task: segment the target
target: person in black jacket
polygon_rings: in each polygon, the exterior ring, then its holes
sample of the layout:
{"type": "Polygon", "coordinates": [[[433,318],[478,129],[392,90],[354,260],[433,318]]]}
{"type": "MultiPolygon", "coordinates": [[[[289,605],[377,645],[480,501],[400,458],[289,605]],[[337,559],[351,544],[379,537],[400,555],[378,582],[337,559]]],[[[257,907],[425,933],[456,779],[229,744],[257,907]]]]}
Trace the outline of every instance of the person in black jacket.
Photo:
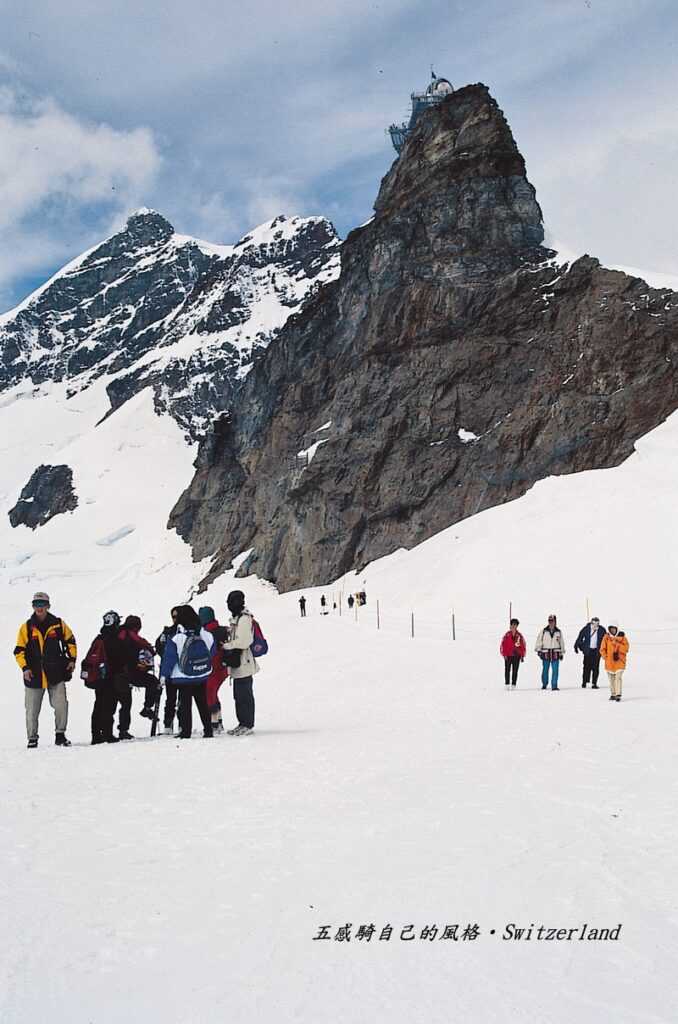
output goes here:
{"type": "MultiPolygon", "coordinates": [[[[177,708],[178,686],[167,679],[165,685],[164,728],[165,735],[173,735],[173,726],[177,708]]],[[[165,626],[155,643],[156,654],[162,659],[167,639],[174,636],[177,631],[177,617],[180,606],[176,606],[171,609],[172,626],[165,626]]]]}
{"type": "Polygon", "coordinates": [[[126,652],[123,644],[119,637],[120,625],[120,615],[112,610],[104,614],[102,628],[100,632],[104,647],[106,676],[95,684],[95,701],[91,719],[92,735],[92,744],[103,743],[117,743],[119,738],[113,735],[113,723],[117,699],[115,684],[115,678],[123,669],[126,659],[126,652]]]}
{"type": "Polygon", "coordinates": [[[583,660],[582,688],[586,688],[588,683],[592,679],[592,688],[598,689],[598,684],[600,657],[600,646],[606,631],[597,617],[593,617],[590,622],[583,627],[578,636],[574,646],[575,653],[583,652],[583,660]]]}

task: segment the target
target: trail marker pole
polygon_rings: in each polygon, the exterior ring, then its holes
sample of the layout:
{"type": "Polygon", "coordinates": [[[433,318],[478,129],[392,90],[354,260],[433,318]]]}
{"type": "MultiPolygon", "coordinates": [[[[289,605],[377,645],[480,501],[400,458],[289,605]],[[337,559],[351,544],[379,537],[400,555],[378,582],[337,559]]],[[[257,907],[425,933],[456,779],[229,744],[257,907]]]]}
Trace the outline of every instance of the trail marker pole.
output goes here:
{"type": "Polygon", "coordinates": [[[509,605],[509,624],[513,617],[512,612],[512,603],[510,600],[509,605]]]}
{"type": "Polygon", "coordinates": [[[589,599],[587,596],[586,601],[587,617],[587,621],[590,621],[590,606],[589,599]]]}
{"type": "Polygon", "coordinates": [[[411,636],[413,639],[415,635],[414,620],[414,612],[412,612],[411,615],[411,636]]]}
{"type": "Polygon", "coordinates": [[[452,636],[453,640],[456,640],[456,631],[455,614],[453,610],[452,615],[452,636]]]}
{"type": "Polygon", "coordinates": [[[376,603],[377,611],[377,630],[380,630],[380,606],[379,601],[378,599],[376,603]]]}

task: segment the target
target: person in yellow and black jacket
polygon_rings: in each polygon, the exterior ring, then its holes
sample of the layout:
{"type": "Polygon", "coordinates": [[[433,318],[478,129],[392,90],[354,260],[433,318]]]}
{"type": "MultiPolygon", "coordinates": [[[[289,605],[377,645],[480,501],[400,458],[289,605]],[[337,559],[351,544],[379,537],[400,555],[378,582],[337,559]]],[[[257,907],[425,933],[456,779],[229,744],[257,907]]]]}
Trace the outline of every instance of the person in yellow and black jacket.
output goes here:
{"type": "Polygon", "coordinates": [[[77,650],[75,638],[69,626],[62,620],[51,614],[49,596],[41,591],[33,596],[33,615],[19,629],[14,655],[23,675],[25,690],[26,725],[28,738],[28,748],[36,748],[38,744],[38,720],[45,690],[55,714],[56,746],[70,746],[70,741],[66,737],[68,706],[65,683],[71,678],[77,658],[77,650]]]}

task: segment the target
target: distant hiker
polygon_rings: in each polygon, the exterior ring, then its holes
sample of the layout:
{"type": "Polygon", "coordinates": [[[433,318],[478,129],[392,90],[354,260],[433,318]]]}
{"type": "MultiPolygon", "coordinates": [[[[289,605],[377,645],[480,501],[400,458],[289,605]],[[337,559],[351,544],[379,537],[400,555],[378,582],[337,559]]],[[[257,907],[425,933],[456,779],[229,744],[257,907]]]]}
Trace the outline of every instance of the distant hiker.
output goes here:
{"type": "MultiPolygon", "coordinates": [[[[174,720],[176,712],[178,691],[176,684],[169,680],[165,681],[165,701],[163,722],[165,735],[172,735],[174,720]]],[[[163,631],[156,640],[155,647],[157,655],[162,659],[167,639],[175,635],[177,628],[177,620],[178,606],[171,608],[172,625],[164,627],[163,631]]]]}
{"type": "Polygon", "coordinates": [[[117,702],[117,693],[114,681],[116,675],[124,671],[126,652],[119,637],[120,625],[120,616],[116,611],[110,610],[103,615],[103,623],[99,635],[93,642],[83,664],[83,679],[86,674],[85,684],[95,691],[95,699],[91,719],[92,745],[104,743],[117,743],[119,738],[113,735],[114,716],[117,702]]]}
{"type": "Polygon", "coordinates": [[[538,633],[535,645],[535,650],[542,661],[542,673],[541,678],[542,690],[547,689],[549,680],[549,667],[551,671],[551,690],[558,690],[559,663],[563,659],[565,651],[565,643],[562,631],[558,628],[556,616],[551,614],[548,618],[548,624],[538,633]]]}
{"type": "Polygon", "coordinates": [[[228,731],[228,735],[237,736],[249,735],[253,730],[255,718],[255,702],[253,692],[253,676],[260,670],[250,648],[254,640],[254,630],[253,617],[245,605],[245,597],[242,591],[237,590],[229,593],[227,603],[231,616],[229,631],[229,638],[223,645],[233,687],[233,694],[238,725],[228,731]],[[234,652],[239,652],[239,659],[234,652]]]}
{"type": "Polygon", "coordinates": [[[510,630],[504,634],[500,646],[500,654],[504,657],[505,671],[505,685],[515,687],[517,683],[518,672],[520,663],[524,660],[526,653],[526,642],[523,636],[518,630],[519,622],[518,618],[511,618],[510,623],[510,630]]]}
{"type": "Polygon", "coordinates": [[[355,601],[354,596],[350,593],[347,600],[347,602],[349,609],[352,609],[354,605],[355,601]]]}
{"type": "Polygon", "coordinates": [[[365,606],[367,602],[366,592],[363,588],[357,595],[359,602],[360,606],[365,606]]]}
{"type": "Polygon", "coordinates": [[[176,619],[177,625],[175,635],[167,637],[161,663],[161,684],[169,680],[178,687],[180,738],[190,740],[192,733],[192,703],[195,701],[203,726],[203,738],[211,738],[213,734],[210,714],[207,708],[206,681],[212,670],[212,655],[214,647],[214,640],[211,634],[201,626],[199,616],[190,605],[178,607],[176,619]]]}
{"type": "Polygon", "coordinates": [[[326,599],[324,595],[322,595],[320,600],[321,608],[321,614],[326,615],[324,614],[328,614],[327,610],[326,609],[326,599]]]}
{"type": "Polygon", "coordinates": [[[604,661],[609,681],[611,694],[609,699],[617,702],[621,701],[622,681],[623,674],[626,667],[626,660],[629,649],[629,642],[624,632],[619,630],[618,624],[614,623],[608,626],[608,630],[601,643],[600,652],[604,661]]]}
{"type": "Polygon", "coordinates": [[[598,684],[600,657],[600,647],[605,634],[605,629],[600,624],[600,620],[594,616],[587,625],[583,627],[578,636],[574,646],[575,653],[583,652],[583,665],[582,688],[586,687],[591,678],[592,688],[598,688],[598,684]]]}
{"type": "Polygon", "coordinates": [[[38,720],[45,690],[55,714],[55,744],[67,747],[71,745],[65,734],[68,720],[68,705],[65,682],[71,680],[77,657],[77,650],[75,638],[69,626],[61,619],[50,613],[50,598],[45,592],[36,592],[32,600],[32,616],[19,627],[14,654],[17,663],[23,674],[28,748],[36,748],[38,744],[38,720]]]}
{"type": "Polygon", "coordinates": [[[301,596],[298,603],[300,607],[301,617],[306,617],[306,600],[304,596],[301,596]]]}
{"type": "Polygon", "coordinates": [[[214,734],[223,733],[224,729],[222,717],[222,708],[218,696],[219,689],[224,681],[228,676],[228,669],[223,663],[223,650],[220,644],[227,639],[228,633],[227,628],[219,625],[212,607],[206,606],[200,608],[198,612],[201,626],[213,636],[215,643],[212,655],[212,670],[206,682],[206,696],[207,706],[211,716],[212,729],[214,734]]]}

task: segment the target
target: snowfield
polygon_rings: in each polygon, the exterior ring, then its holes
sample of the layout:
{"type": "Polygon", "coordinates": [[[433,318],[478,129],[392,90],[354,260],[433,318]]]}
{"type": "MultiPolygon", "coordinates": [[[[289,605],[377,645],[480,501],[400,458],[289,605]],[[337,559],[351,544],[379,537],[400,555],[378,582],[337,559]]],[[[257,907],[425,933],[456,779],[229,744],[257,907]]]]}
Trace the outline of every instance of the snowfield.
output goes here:
{"type": "MultiPolygon", "coordinates": [[[[70,750],[53,747],[53,713],[44,703],[39,750],[26,751],[22,681],[10,652],[35,590],[44,588],[77,635],[82,655],[108,607],[143,617],[143,634],[154,640],[173,605],[189,597],[206,569],[165,525],[170,508],[191,476],[193,452],[170,417],[156,417],[148,389],[96,427],[107,405],[104,380],[68,401],[63,386],[15,389],[0,402],[2,637],[6,680],[0,691],[0,759],[5,782],[1,880],[5,953],[0,964],[0,1020],[9,1024],[117,1024],[124,1020],[200,1024],[211,1022],[472,1022],[476,1024],[667,1024],[676,1020],[674,973],[678,947],[676,785],[675,767],[678,548],[674,526],[678,484],[678,413],[638,444],[636,453],[619,468],[544,480],[521,499],[467,519],[409,552],[398,552],[359,573],[306,592],[308,618],[299,618],[298,594],[282,595],[256,578],[238,581],[271,644],[256,680],[257,726],[253,736],[151,740],[135,696],[131,743],[90,747],[91,695],[76,678],[70,685],[70,750]],[[609,702],[603,673],[600,692],[582,691],[573,642],[588,612],[607,622],[617,617],[631,644],[621,704],[609,702]],[[11,529],[6,514],[39,462],[71,465],[80,506],[37,530],[11,529]],[[568,642],[558,694],[539,690],[535,632],[555,610],[568,642]],[[509,601],[529,644],[515,692],[505,692],[498,643],[508,623],[509,601]],[[504,939],[507,925],[568,929],[622,927],[617,941],[504,939]],[[349,614],[345,598],[365,583],[369,604],[349,614]],[[343,609],[319,616],[322,593],[343,609]],[[357,939],[359,926],[376,926],[372,939],[357,939]],[[457,939],[441,939],[445,927],[457,924],[457,939]],[[478,938],[461,938],[468,925],[478,927],[478,938]],[[350,942],[337,939],[350,924],[350,942]]],[[[223,621],[228,575],[193,602],[213,605],[223,621]]],[[[221,691],[227,724],[234,717],[227,683],[221,691]]]]}

